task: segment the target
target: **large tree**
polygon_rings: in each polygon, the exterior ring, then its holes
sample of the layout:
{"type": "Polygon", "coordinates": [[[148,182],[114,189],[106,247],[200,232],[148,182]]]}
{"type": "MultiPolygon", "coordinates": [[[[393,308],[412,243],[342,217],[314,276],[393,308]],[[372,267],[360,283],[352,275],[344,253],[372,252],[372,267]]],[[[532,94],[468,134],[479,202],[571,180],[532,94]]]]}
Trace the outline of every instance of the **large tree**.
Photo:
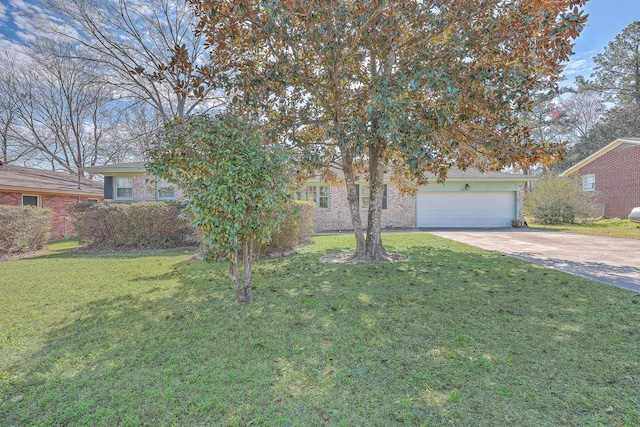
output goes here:
{"type": "Polygon", "coordinates": [[[224,101],[215,90],[215,70],[204,64],[202,39],[193,33],[194,16],[187,4],[181,0],[39,0],[44,7],[39,21],[49,34],[67,41],[76,47],[75,55],[93,63],[93,68],[101,72],[94,77],[116,87],[121,95],[149,105],[158,113],[163,123],[169,123],[175,116],[180,118],[193,113],[218,107],[224,101]]]}
{"type": "Polygon", "coordinates": [[[230,89],[247,108],[254,108],[267,125],[272,124],[284,142],[295,147],[307,158],[310,169],[322,169],[329,176],[333,165],[344,173],[356,241],[356,258],[381,260],[389,259],[380,238],[384,175],[388,172],[408,190],[426,182],[426,171],[444,181],[449,167],[492,169],[514,164],[527,165],[549,160],[560,150],[555,147],[530,142],[528,127],[518,121],[518,115],[531,107],[530,93],[544,84],[552,90],[572,49],[571,40],[579,34],[587,18],[578,10],[587,0],[498,1],[436,0],[365,1],[285,0],[274,1],[220,0],[192,0],[199,19],[199,34],[206,35],[212,56],[234,84],[230,89]],[[366,238],[360,218],[355,181],[362,173],[369,181],[369,205],[366,238]]]}
{"type": "Polygon", "coordinates": [[[610,42],[603,52],[594,57],[595,68],[591,76],[592,81],[586,81],[582,78],[578,79],[579,85],[607,94],[614,102],[631,102],[640,103],[640,21],[635,21],[624,29],[614,40],[610,42]]]}
{"type": "Polygon", "coordinates": [[[89,65],[83,61],[69,58],[72,49],[69,45],[44,42],[31,48],[29,59],[21,59],[15,78],[11,79],[10,93],[5,93],[15,104],[15,114],[10,127],[14,138],[23,146],[31,149],[30,161],[39,166],[47,164],[53,169],[61,169],[84,177],[84,167],[111,160],[116,153],[126,150],[114,133],[117,119],[117,112],[112,91],[95,81],[89,65]]]}

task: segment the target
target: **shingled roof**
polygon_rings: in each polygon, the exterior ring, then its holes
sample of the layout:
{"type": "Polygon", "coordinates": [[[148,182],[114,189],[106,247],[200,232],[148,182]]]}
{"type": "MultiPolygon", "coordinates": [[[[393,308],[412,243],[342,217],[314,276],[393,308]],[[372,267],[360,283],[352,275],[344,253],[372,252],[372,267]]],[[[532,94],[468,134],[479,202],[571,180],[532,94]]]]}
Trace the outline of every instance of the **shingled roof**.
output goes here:
{"type": "Polygon", "coordinates": [[[82,178],[80,181],[80,188],[78,188],[78,177],[68,173],[43,170],[10,165],[0,165],[0,191],[25,192],[32,192],[52,194],[59,194],[79,196],[94,196],[101,197],[103,194],[103,183],[82,178]]]}

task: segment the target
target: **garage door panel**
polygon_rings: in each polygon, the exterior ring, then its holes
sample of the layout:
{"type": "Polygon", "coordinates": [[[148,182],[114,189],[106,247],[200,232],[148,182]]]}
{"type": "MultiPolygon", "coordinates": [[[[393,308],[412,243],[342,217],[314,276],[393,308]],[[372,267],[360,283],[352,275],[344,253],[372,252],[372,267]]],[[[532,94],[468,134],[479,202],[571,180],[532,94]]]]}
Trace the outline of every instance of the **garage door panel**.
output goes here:
{"type": "Polygon", "coordinates": [[[417,227],[449,227],[453,228],[470,227],[503,227],[511,225],[511,221],[515,216],[515,204],[516,200],[514,192],[419,192],[417,198],[417,227]]]}

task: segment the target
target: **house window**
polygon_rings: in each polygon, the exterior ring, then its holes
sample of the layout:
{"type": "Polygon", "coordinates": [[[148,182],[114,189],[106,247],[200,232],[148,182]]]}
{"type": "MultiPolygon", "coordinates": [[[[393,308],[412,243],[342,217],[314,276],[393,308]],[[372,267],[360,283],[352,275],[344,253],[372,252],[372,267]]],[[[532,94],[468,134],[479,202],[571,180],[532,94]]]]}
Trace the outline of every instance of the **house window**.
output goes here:
{"type": "Polygon", "coordinates": [[[39,206],[39,199],[37,195],[23,195],[22,198],[22,206],[35,206],[35,207],[39,206]]]}
{"type": "Polygon", "coordinates": [[[329,186],[307,185],[309,186],[304,186],[301,190],[294,193],[295,200],[299,200],[310,201],[316,203],[316,209],[329,209],[329,186]]]}
{"type": "Polygon", "coordinates": [[[360,185],[359,188],[359,205],[360,209],[369,209],[370,195],[370,190],[369,185],[360,185]]]}
{"type": "Polygon", "coordinates": [[[167,182],[163,180],[158,180],[156,183],[156,200],[175,200],[176,196],[175,195],[175,189],[174,185],[167,182]]]}
{"type": "Polygon", "coordinates": [[[594,191],[595,189],[595,175],[586,175],[582,177],[582,190],[585,191],[594,191]]]}
{"type": "Polygon", "coordinates": [[[133,177],[115,177],[115,199],[125,200],[129,200],[133,199],[133,189],[134,181],[133,177]]]}
{"type": "Polygon", "coordinates": [[[92,198],[88,198],[87,201],[89,203],[98,203],[98,199],[92,198]]]}
{"type": "MultiPolygon", "coordinates": [[[[358,195],[358,201],[360,209],[369,209],[370,201],[370,188],[368,184],[361,185],[357,184],[356,187],[356,191],[358,195]]],[[[384,184],[383,191],[382,209],[387,209],[387,194],[388,188],[387,184],[384,184]]]]}

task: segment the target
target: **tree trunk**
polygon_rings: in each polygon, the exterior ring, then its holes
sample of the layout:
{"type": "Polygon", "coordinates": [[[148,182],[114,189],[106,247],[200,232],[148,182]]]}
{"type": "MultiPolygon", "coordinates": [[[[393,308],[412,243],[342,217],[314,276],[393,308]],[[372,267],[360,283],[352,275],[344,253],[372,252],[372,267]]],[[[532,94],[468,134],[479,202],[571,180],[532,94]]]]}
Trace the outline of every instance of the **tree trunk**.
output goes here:
{"type": "Polygon", "coordinates": [[[245,255],[248,251],[246,249],[245,244],[243,244],[243,279],[241,283],[238,263],[239,257],[237,252],[230,254],[228,272],[234,286],[234,290],[240,302],[251,302],[251,289],[249,284],[249,280],[251,275],[251,262],[247,263],[245,255]]]}
{"type": "Polygon", "coordinates": [[[384,177],[385,167],[384,162],[385,142],[379,137],[375,137],[375,144],[369,145],[369,153],[370,189],[366,245],[365,257],[367,260],[382,261],[389,261],[390,259],[382,243],[381,236],[381,228],[382,205],[384,194],[384,177]]]}
{"type": "Polygon", "coordinates": [[[364,257],[366,253],[366,243],[360,215],[360,210],[358,196],[356,191],[356,187],[353,166],[353,156],[347,154],[343,154],[343,169],[350,211],[356,242],[356,249],[354,257],[360,259],[364,257]]]}

